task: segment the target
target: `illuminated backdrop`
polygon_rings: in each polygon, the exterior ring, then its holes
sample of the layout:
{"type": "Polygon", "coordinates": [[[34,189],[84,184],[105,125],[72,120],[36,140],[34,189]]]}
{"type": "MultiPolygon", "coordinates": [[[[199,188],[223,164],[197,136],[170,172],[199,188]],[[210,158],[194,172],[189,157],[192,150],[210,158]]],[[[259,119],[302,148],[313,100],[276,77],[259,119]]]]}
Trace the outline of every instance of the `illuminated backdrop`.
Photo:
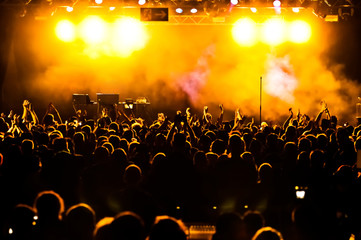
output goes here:
{"type": "Polygon", "coordinates": [[[119,93],[121,99],[144,96],[148,98],[155,110],[184,109],[189,105],[196,111],[208,104],[215,115],[218,103],[223,103],[226,109],[232,111],[239,106],[243,113],[257,118],[259,111],[260,77],[263,77],[263,117],[268,120],[277,119],[291,107],[314,116],[320,109],[322,100],[327,102],[331,112],[339,115],[343,119],[350,121],[354,118],[354,105],[359,94],[358,79],[351,79],[344,73],[345,65],[336,62],[330,57],[341,50],[334,48],[340,37],[333,24],[325,22],[308,10],[301,8],[301,14],[291,8],[280,13],[261,14],[265,9],[257,8],[255,12],[249,6],[244,14],[245,9],[238,9],[242,14],[234,12],[227,21],[211,16],[197,16],[182,15],[178,20],[174,19],[167,22],[145,22],[139,20],[139,8],[127,10],[130,14],[112,16],[101,14],[80,15],[75,12],[59,11],[45,19],[35,19],[28,15],[17,19],[15,36],[4,88],[5,93],[15,90],[18,94],[14,96],[9,94],[4,101],[20,105],[23,98],[28,98],[45,106],[49,100],[64,109],[71,105],[71,97],[73,93],[88,93],[94,100],[96,92],[111,93],[119,93]]]}

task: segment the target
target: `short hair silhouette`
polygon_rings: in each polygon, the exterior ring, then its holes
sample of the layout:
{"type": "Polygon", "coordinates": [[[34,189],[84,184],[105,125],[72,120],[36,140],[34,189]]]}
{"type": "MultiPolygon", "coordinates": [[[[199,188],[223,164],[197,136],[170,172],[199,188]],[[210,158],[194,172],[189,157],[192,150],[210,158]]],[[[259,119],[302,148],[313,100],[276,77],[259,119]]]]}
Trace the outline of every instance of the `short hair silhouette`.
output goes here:
{"type": "Polygon", "coordinates": [[[84,203],[80,203],[71,207],[66,211],[66,215],[65,220],[67,229],[68,237],[69,239],[80,240],[91,239],[95,226],[95,213],[93,209],[88,205],[84,203]]]}
{"type": "Polygon", "coordinates": [[[61,196],[57,193],[51,190],[49,191],[43,191],[39,193],[35,199],[34,204],[34,209],[35,209],[40,221],[42,218],[45,220],[59,219],[58,220],[62,219],[62,214],[64,211],[64,202],[61,196]]]}
{"type": "Polygon", "coordinates": [[[110,226],[112,222],[114,219],[114,217],[105,217],[103,218],[97,222],[93,233],[93,239],[96,240],[111,240],[112,238],[111,228],[110,226]]]}
{"type": "Polygon", "coordinates": [[[114,219],[110,226],[113,238],[113,239],[132,240],[144,240],[145,236],[144,231],[144,223],[142,218],[138,215],[133,212],[129,211],[125,211],[120,213],[114,218],[114,219]]]}
{"type": "Polygon", "coordinates": [[[218,217],[216,224],[216,233],[213,235],[212,240],[235,240],[240,238],[242,225],[242,221],[241,217],[238,213],[232,212],[228,212],[230,213],[224,213],[218,217]]]}
{"type": "Polygon", "coordinates": [[[269,227],[264,227],[258,230],[252,238],[252,240],[283,240],[283,237],[281,233],[277,230],[273,228],[268,226],[269,227]]]}
{"type": "Polygon", "coordinates": [[[186,240],[187,236],[185,230],[186,230],[184,225],[181,221],[169,216],[158,216],[152,229],[149,235],[149,240],[186,240]]]}

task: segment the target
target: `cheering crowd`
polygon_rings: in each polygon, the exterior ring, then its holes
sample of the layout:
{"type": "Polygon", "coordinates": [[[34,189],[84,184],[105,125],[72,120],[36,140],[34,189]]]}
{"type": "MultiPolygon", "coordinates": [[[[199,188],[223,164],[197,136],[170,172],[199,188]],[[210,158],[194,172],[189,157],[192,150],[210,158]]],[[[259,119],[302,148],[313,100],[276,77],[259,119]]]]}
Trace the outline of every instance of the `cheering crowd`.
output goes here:
{"type": "Polygon", "coordinates": [[[117,109],[114,119],[108,116],[109,109],[104,109],[97,119],[88,118],[86,111],[79,110],[65,122],[54,105],[50,103],[43,118],[39,119],[31,103],[25,99],[22,113],[0,114],[0,228],[0,239],[150,239],[191,239],[190,224],[199,223],[215,226],[212,240],[281,239],[299,240],[308,239],[361,239],[361,181],[358,162],[361,145],[361,126],[339,125],[336,116],[332,116],[325,105],[315,117],[289,111],[289,117],[281,125],[255,124],[253,119],[248,119],[237,108],[234,119],[224,120],[224,107],[220,104],[218,116],[212,115],[205,106],[202,115],[192,114],[190,107],[183,113],[175,108],[175,116],[170,118],[161,113],[151,124],[117,109]]]}

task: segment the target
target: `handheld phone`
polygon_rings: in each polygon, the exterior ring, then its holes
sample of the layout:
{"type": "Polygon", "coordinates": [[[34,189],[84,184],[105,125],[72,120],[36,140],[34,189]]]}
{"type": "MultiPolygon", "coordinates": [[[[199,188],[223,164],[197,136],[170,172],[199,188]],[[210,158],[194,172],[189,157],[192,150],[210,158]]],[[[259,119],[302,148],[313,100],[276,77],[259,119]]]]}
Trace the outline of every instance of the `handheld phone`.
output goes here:
{"type": "Polygon", "coordinates": [[[295,185],[295,190],[296,198],[299,199],[304,199],[306,194],[306,189],[307,191],[308,187],[296,186],[295,185]]]}

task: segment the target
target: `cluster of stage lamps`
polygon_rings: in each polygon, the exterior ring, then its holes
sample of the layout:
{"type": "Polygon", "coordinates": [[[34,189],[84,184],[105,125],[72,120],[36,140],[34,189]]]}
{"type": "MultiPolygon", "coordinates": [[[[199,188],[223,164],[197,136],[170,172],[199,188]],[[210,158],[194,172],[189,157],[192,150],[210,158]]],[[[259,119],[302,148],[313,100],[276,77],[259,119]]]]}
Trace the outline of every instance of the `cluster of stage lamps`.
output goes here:
{"type": "MultiPolygon", "coordinates": [[[[86,16],[80,23],[75,23],[67,19],[58,20],[55,29],[56,36],[61,40],[65,42],[71,42],[80,40],[89,45],[96,45],[105,44],[110,46],[117,51],[121,52],[126,49],[139,50],[145,46],[149,38],[147,28],[148,22],[143,22],[136,18],[124,16],[118,17],[116,21],[109,22],[98,16],[86,16]]],[[[275,0],[273,4],[275,11],[275,15],[261,22],[257,22],[250,16],[241,17],[231,25],[232,36],[237,43],[242,46],[252,46],[261,43],[273,46],[276,46],[286,42],[290,42],[298,44],[305,43],[310,40],[312,34],[311,25],[302,19],[287,21],[276,11],[280,10],[281,4],[280,0],[275,0]]],[[[299,13],[299,8],[291,8],[294,13],[299,13]]],[[[251,12],[256,13],[258,8],[250,8],[251,12]]],[[[114,7],[109,7],[110,12],[116,9],[114,7]]],[[[237,0],[232,0],[231,4],[235,5],[237,0]]],[[[102,0],[96,0],[98,4],[102,4],[102,0]]],[[[67,11],[72,12],[72,8],[68,7],[67,11]]],[[[139,4],[143,3],[144,0],[140,0],[139,4]]],[[[184,10],[175,10],[180,13],[184,10]]]]}

